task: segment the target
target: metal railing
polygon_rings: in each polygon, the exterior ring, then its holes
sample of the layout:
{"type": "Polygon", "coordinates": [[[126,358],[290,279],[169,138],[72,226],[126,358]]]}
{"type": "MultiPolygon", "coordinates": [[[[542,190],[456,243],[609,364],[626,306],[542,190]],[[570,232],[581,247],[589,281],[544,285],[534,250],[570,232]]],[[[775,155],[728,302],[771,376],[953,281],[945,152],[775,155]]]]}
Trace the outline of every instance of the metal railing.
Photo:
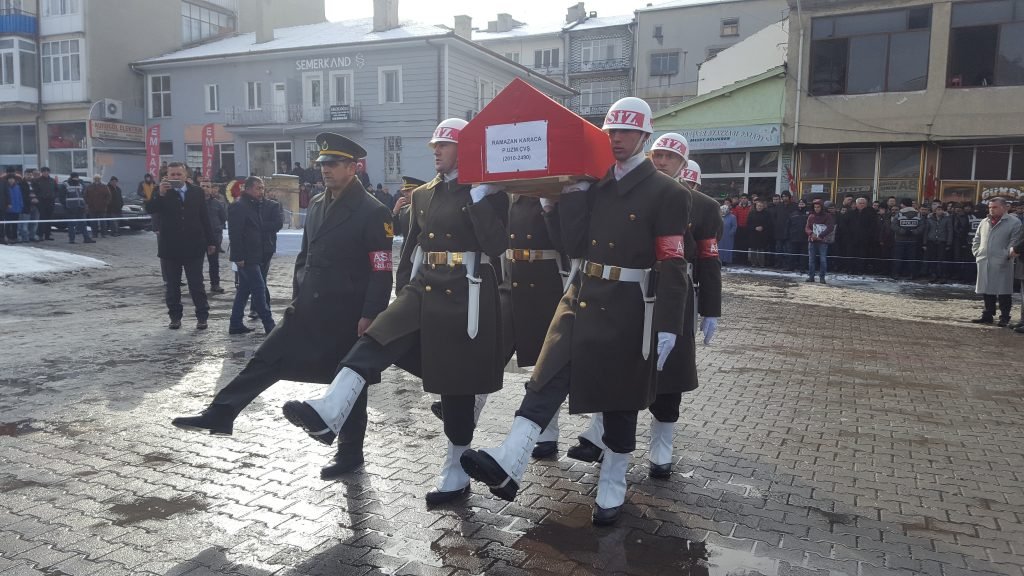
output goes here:
{"type": "Polygon", "coordinates": [[[288,104],[286,105],[269,105],[257,110],[252,110],[239,107],[233,107],[225,111],[225,121],[227,125],[238,126],[272,124],[310,123],[339,123],[358,122],[361,116],[361,107],[356,105],[312,107],[299,104],[288,104]]]}
{"type": "Polygon", "coordinates": [[[585,73],[601,71],[618,70],[627,69],[631,67],[631,60],[627,58],[617,58],[613,59],[584,61],[573,61],[569,63],[569,73],[585,73]]]}
{"type": "Polygon", "coordinates": [[[6,8],[0,10],[0,34],[12,34],[35,35],[37,30],[37,15],[33,13],[28,12],[18,9],[6,8]]]}

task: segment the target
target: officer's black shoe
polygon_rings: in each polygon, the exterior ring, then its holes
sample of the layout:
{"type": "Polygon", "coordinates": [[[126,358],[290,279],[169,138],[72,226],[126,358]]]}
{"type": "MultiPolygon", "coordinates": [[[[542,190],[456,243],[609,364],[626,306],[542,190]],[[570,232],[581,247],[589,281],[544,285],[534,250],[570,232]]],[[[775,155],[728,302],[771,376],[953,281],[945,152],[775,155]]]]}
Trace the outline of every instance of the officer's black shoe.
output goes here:
{"type": "Polygon", "coordinates": [[[336,435],[331,430],[312,406],[304,402],[289,401],[284,404],[282,410],[283,414],[288,421],[297,427],[302,428],[312,439],[329,446],[334,442],[336,435]]]}
{"type": "Polygon", "coordinates": [[[467,474],[472,478],[489,486],[491,493],[500,498],[507,501],[513,501],[518,491],[518,483],[510,477],[492,457],[485,452],[472,449],[467,449],[460,458],[460,463],[467,474]]]}
{"type": "Polygon", "coordinates": [[[558,450],[556,441],[542,441],[536,443],[532,451],[532,457],[538,459],[548,458],[556,454],[558,450]]]}
{"type": "Polygon", "coordinates": [[[430,409],[433,414],[439,419],[443,421],[443,415],[442,402],[438,401],[431,404],[430,409]]]}
{"type": "Polygon", "coordinates": [[[196,416],[178,417],[172,420],[172,425],[180,429],[199,432],[207,432],[213,435],[221,435],[228,436],[232,435],[234,415],[227,406],[213,404],[209,406],[200,414],[196,416]]]}
{"type": "Polygon", "coordinates": [[[334,480],[356,470],[364,464],[364,458],[361,445],[358,445],[354,444],[340,444],[337,454],[333,457],[331,463],[321,468],[320,474],[320,478],[324,480],[334,480]]]}
{"type": "Polygon", "coordinates": [[[981,316],[983,317],[971,320],[971,323],[980,324],[993,324],[993,317],[989,316],[981,316]]]}
{"type": "Polygon", "coordinates": [[[603,450],[599,447],[588,440],[584,438],[580,437],[579,442],[576,446],[570,447],[567,451],[567,456],[574,459],[585,462],[600,462],[603,457],[603,450]]]}
{"type": "Polygon", "coordinates": [[[596,526],[610,526],[616,523],[617,519],[618,519],[621,507],[603,508],[595,504],[591,522],[596,526]]]}
{"type": "Polygon", "coordinates": [[[425,498],[427,506],[435,506],[447,503],[468,496],[470,493],[470,486],[468,485],[462,489],[451,491],[431,491],[425,494],[425,498]]]}
{"type": "Polygon", "coordinates": [[[999,327],[1007,327],[1009,323],[1009,319],[1007,318],[1000,318],[997,323],[998,328],[999,327]]]}
{"type": "Polygon", "coordinates": [[[658,465],[651,463],[649,469],[649,477],[657,479],[670,479],[672,471],[672,463],[658,465]]]}

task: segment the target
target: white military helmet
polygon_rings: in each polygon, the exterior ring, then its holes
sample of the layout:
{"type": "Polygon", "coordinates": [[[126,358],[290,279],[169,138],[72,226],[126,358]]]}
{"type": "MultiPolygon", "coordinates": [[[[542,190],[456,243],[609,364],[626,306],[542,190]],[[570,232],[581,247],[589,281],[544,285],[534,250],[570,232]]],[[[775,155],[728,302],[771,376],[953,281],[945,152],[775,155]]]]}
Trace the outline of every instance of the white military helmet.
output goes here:
{"type": "Polygon", "coordinates": [[[701,185],[701,168],[694,160],[687,160],[687,167],[682,171],[681,178],[685,181],[701,185]]]}
{"type": "Polygon", "coordinates": [[[450,118],[443,121],[437,126],[429,143],[430,146],[442,142],[458,143],[461,130],[469,123],[467,121],[459,118],[450,118]]]}
{"type": "Polygon", "coordinates": [[[686,138],[678,133],[671,132],[662,135],[653,143],[651,150],[652,152],[658,150],[676,153],[681,156],[685,161],[689,161],[689,147],[686,138]]]}
{"type": "Polygon", "coordinates": [[[653,132],[651,107],[643,100],[636,97],[627,97],[619,100],[612,105],[606,115],[602,130],[620,129],[625,130],[637,130],[649,134],[653,132]]]}

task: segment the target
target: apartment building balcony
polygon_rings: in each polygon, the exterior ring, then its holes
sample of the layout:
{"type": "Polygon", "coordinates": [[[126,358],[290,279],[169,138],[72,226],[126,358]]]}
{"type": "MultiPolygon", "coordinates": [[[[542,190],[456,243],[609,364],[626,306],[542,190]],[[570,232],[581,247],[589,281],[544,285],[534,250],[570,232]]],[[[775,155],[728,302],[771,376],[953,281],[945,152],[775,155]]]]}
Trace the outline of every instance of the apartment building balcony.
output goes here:
{"type": "Polygon", "coordinates": [[[17,9],[0,9],[0,35],[12,35],[35,36],[38,28],[38,20],[36,14],[17,9]]]}
{"type": "Polygon", "coordinates": [[[587,74],[597,72],[622,71],[631,68],[632,63],[629,58],[617,58],[613,59],[584,61],[573,61],[569,63],[569,74],[587,74]]]}
{"type": "Polygon", "coordinates": [[[257,110],[252,110],[239,107],[232,107],[225,112],[225,122],[227,126],[248,127],[267,125],[296,124],[325,124],[354,126],[358,124],[361,118],[361,108],[358,104],[354,105],[334,105],[317,107],[289,104],[287,105],[269,105],[257,110]]]}

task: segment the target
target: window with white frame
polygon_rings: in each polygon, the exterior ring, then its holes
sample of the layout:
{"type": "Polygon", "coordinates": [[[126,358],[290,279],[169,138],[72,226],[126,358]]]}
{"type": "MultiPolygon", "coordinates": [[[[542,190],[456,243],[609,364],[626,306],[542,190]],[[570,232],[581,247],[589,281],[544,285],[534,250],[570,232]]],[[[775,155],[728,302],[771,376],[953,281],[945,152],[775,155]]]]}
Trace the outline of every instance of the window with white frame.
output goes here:
{"type": "Polygon", "coordinates": [[[582,41],[581,52],[581,57],[584,68],[605,65],[620,58],[622,51],[622,44],[619,38],[602,38],[600,39],[590,39],[582,41]]]}
{"type": "Polygon", "coordinates": [[[79,0],[44,0],[44,16],[60,16],[79,13],[79,0]]]}
{"type": "Polygon", "coordinates": [[[263,106],[262,97],[262,83],[258,81],[250,81],[246,83],[246,91],[245,98],[247,110],[261,110],[263,106]]]}
{"type": "Polygon", "coordinates": [[[150,118],[154,118],[171,117],[171,80],[169,75],[150,76],[149,87],[150,118]]]}
{"type": "Polygon", "coordinates": [[[68,174],[73,171],[83,172],[89,169],[85,122],[71,122],[69,123],[48,123],[47,130],[48,165],[55,174],[68,174]]]}
{"type": "Polygon", "coordinates": [[[234,29],[234,17],[228,14],[189,2],[183,1],[181,5],[181,18],[182,42],[186,44],[197,42],[204,39],[221,35],[234,29]]]}
{"type": "Polygon", "coordinates": [[[478,78],[478,101],[477,110],[482,110],[486,105],[492,101],[497,91],[494,81],[478,78]]]}
{"type": "Polygon", "coordinates": [[[194,171],[197,169],[201,170],[203,164],[202,145],[200,144],[187,144],[186,147],[185,161],[186,165],[189,169],[194,171]]]}
{"type": "Polygon", "coordinates": [[[396,182],[401,181],[402,177],[401,162],[402,140],[402,136],[391,136],[385,138],[385,182],[396,182]]]}
{"type": "MultiPolygon", "coordinates": [[[[230,179],[235,177],[235,149],[233,143],[224,143],[222,144],[217,144],[217,156],[218,160],[217,167],[224,172],[225,176],[230,179]]],[[[217,180],[221,179],[218,173],[217,180]]]]}
{"type": "Polygon", "coordinates": [[[22,0],[3,0],[0,4],[0,14],[18,13],[22,11],[23,4],[22,0]]]}
{"type": "Polygon", "coordinates": [[[384,66],[378,68],[378,91],[380,104],[389,103],[402,103],[403,99],[402,74],[402,66],[384,66]]]}
{"type": "Polygon", "coordinates": [[[80,55],[80,40],[74,39],[41,43],[43,78],[43,83],[55,83],[81,80],[80,55]]]}
{"type": "Polygon", "coordinates": [[[536,50],[534,54],[534,68],[559,68],[559,48],[551,48],[553,49],[541,50],[536,50]]]}
{"type": "Polygon", "coordinates": [[[730,37],[739,36],[739,18],[727,18],[721,20],[721,30],[720,37],[730,37]]]}
{"type": "Polygon", "coordinates": [[[11,85],[15,84],[15,39],[0,39],[0,85],[11,85]]]}
{"type": "Polygon", "coordinates": [[[220,110],[219,99],[219,86],[216,84],[207,84],[204,88],[205,111],[208,113],[218,112],[220,110]]]}
{"type": "Polygon", "coordinates": [[[521,62],[520,61],[520,52],[507,52],[503,54],[505,58],[517,63],[521,62]]]}
{"type": "Polygon", "coordinates": [[[19,40],[19,46],[20,84],[25,87],[36,88],[39,86],[39,69],[35,43],[23,40],[19,40]]]}
{"type": "Polygon", "coordinates": [[[614,81],[601,81],[583,82],[579,85],[581,110],[591,107],[608,107],[616,100],[620,94],[620,82],[614,81]]]}
{"type": "Polygon", "coordinates": [[[330,102],[334,105],[351,105],[353,102],[353,74],[350,70],[343,72],[331,72],[330,97],[330,102]]]}

